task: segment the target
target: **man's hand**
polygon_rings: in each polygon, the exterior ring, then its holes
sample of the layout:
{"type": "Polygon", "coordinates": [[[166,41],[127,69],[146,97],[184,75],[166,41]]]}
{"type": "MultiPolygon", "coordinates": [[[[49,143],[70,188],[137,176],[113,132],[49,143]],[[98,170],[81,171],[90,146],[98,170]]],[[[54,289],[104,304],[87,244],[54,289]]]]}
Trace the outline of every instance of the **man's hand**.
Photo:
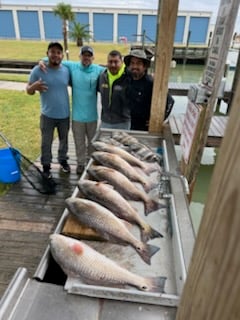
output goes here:
{"type": "Polygon", "coordinates": [[[41,77],[40,79],[31,84],[28,84],[26,89],[28,94],[32,95],[36,92],[34,91],[45,92],[48,90],[48,86],[47,86],[46,82],[42,81],[41,77]]]}
{"type": "Polygon", "coordinates": [[[47,68],[45,62],[42,60],[41,59],[38,63],[38,64],[40,68],[43,72],[47,73],[47,68]]]}

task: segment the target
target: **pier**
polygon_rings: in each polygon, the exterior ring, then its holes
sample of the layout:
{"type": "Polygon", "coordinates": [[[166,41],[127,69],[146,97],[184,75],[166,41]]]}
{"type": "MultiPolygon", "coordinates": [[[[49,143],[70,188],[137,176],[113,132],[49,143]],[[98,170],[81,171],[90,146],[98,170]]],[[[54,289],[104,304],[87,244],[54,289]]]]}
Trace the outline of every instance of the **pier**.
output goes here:
{"type": "MultiPolygon", "coordinates": [[[[229,116],[213,116],[211,122],[211,123],[208,134],[207,143],[206,147],[220,147],[225,131],[228,121],[229,116]]],[[[170,115],[169,119],[169,123],[173,137],[175,144],[178,145],[180,144],[180,138],[181,136],[184,119],[185,114],[179,114],[175,115],[170,115]]]]}

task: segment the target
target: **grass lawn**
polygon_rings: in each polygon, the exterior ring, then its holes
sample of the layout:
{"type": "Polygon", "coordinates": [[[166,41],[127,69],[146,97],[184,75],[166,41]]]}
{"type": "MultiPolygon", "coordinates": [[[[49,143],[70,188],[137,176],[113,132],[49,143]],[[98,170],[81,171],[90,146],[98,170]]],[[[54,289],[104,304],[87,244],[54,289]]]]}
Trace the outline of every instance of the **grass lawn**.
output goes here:
{"type": "MultiPolygon", "coordinates": [[[[0,130],[5,136],[15,149],[19,149],[20,152],[28,157],[32,160],[34,160],[39,156],[40,148],[39,113],[40,115],[39,104],[39,95],[29,96],[25,92],[8,90],[0,90],[0,130]]],[[[0,194],[8,190],[9,186],[8,185],[0,184],[0,194]]],[[[5,148],[6,144],[0,138],[0,148],[5,148]]]]}
{"type": "MultiPolygon", "coordinates": [[[[27,61],[38,61],[42,57],[46,56],[47,47],[50,41],[36,41],[14,40],[0,40],[0,48],[1,46],[0,55],[0,60],[11,59],[27,61]]],[[[112,50],[118,50],[124,55],[128,54],[131,46],[124,44],[102,43],[90,42],[92,43],[84,43],[84,45],[89,45],[93,47],[95,54],[95,58],[94,62],[98,64],[106,64],[107,56],[108,52],[112,50]]],[[[78,61],[80,48],[73,42],[68,42],[69,52],[69,56],[70,60],[78,61]]],[[[63,43],[63,41],[59,41],[59,42],[63,43]]]]}

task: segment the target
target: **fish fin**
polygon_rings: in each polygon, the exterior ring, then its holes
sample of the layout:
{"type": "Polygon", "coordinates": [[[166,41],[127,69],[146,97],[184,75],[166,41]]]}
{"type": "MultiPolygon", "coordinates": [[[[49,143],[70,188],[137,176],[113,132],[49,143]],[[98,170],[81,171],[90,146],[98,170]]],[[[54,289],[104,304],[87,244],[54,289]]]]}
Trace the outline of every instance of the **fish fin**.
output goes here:
{"type": "Polygon", "coordinates": [[[145,278],[147,283],[146,288],[143,284],[142,288],[138,288],[141,290],[145,291],[156,292],[165,293],[164,288],[165,290],[165,282],[166,284],[167,277],[161,276],[159,277],[151,277],[145,278]]]}
{"type": "Polygon", "coordinates": [[[159,210],[160,209],[167,208],[167,205],[165,200],[162,200],[161,202],[150,198],[144,205],[145,205],[145,215],[147,215],[152,212],[155,211],[159,210]]]}
{"type": "Polygon", "coordinates": [[[136,248],[137,251],[143,260],[145,262],[149,265],[151,265],[151,257],[160,250],[160,248],[156,246],[152,245],[149,245],[145,243],[140,247],[142,248],[136,248]]]}
{"type": "Polygon", "coordinates": [[[150,225],[146,225],[146,227],[142,229],[141,230],[141,239],[143,242],[147,242],[148,240],[156,238],[160,238],[164,236],[159,232],[151,227],[150,225]]]}

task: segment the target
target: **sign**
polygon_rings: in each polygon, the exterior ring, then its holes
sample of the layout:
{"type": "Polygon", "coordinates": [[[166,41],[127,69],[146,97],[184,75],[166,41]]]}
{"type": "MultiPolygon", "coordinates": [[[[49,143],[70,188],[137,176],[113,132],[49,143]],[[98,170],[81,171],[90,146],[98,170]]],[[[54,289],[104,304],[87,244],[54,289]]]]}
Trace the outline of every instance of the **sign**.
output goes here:
{"type": "Polygon", "coordinates": [[[183,157],[185,162],[188,163],[189,158],[193,141],[196,130],[198,124],[198,120],[200,115],[200,106],[190,101],[189,100],[187,107],[187,109],[184,120],[182,130],[180,141],[180,145],[182,150],[183,157]]]}
{"type": "Polygon", "coordinates": [[[214,84],[215,76],[220,65],[225,64],[225,61],[221,61],[222,55],[222,49],[226,44],[226,33],[230,31],[227,23],[229,19],[231,13],[233,0],[222,0],[220,6],[217,19],[213,37],[206,65],[205,71],[203,77],[202,83],[210,88],[212,88],[214,84]]]}

